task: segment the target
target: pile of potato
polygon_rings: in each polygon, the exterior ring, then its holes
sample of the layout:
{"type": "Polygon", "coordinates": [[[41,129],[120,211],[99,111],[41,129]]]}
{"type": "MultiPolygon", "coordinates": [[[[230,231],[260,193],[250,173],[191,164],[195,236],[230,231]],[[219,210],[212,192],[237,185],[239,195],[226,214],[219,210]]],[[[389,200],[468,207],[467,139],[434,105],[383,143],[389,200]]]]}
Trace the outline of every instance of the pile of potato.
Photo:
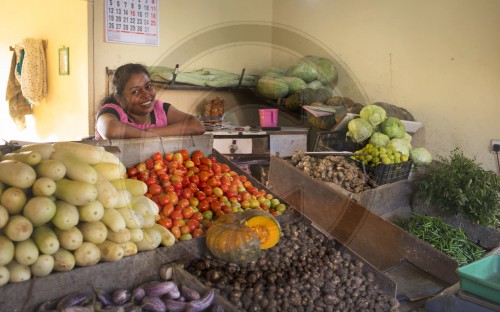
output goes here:
{"type": "Polygon", "coordinates": [[[24,145],[14,152],[2,155],[0,159],[0,286],[12,282],[21,282],[29,279],[33,276],[46,276],[55,271],[69,271],[78,266],[91,266],[103,261],[116,261],[140,251],[153,249],[161,245],[170,246],[175,243],[175,238],[167,229],[157,224],[158,206],[146,196],[147,188],[145,182],[126,178],[126,169],[117,156],[99,147],[75,142],[55,142],[24,145]]]}

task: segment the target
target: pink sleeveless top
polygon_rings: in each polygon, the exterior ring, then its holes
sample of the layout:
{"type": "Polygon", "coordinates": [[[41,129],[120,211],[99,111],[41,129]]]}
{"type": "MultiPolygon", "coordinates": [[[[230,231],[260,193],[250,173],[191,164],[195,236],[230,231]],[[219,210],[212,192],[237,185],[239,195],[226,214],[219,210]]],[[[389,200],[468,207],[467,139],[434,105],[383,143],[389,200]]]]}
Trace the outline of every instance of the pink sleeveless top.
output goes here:
{"type": "MultiPolygon", "coordinates": [[[[127,124],[142,130],[144,130],[157,127],[166,126],[168,123],[167,117],[167,113],[164,109],[164,103],[161,101],[156,99],[154,103],[154,107],[153,112],[155,120],[154,123],[147,125],[134,123],[129,120],[128,116],[122,108],[118,105],[110,103],[104,105],[100,107],[97,116],[100,116],[101,111],[106,108],[110,108],[114,110],[118,113],[120,121],[127,124]]],[[[95,140],[101,140],[103,139],[96,129],[95,134],[95,140]]],[[[165,104],[169,107],[171,104],[165,104]]]]}

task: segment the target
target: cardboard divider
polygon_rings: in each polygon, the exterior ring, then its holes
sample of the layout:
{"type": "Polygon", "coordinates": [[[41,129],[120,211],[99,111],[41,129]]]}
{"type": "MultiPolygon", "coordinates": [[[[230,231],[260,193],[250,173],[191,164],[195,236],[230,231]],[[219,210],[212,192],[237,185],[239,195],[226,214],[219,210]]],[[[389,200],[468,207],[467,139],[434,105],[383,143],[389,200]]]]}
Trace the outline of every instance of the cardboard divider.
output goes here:
{"type": "MultiPolygon", "coordinates": [[[[271,157],[269,173],[269,188],[277,195],[293,205],[319,228],[330,234],[335,239],[356,253],[379,270],[383,272],[395,267],[406,261],[411,263],[421,270],[422,274],[428,274],[441,281],[443,287],[451,285],[459,281],[457,271],[458,264],[453,260],[430,245],[414,237],[394,224],[384,219],[356,201],[353,194],[330,187],[324,182],[308,176],[285,160],[277,157],[271,157]]],[[[413,283],[409,279],[407,283],[413,283]]],[[[378,204],[383,205],[383,201],[378,204]]]]}

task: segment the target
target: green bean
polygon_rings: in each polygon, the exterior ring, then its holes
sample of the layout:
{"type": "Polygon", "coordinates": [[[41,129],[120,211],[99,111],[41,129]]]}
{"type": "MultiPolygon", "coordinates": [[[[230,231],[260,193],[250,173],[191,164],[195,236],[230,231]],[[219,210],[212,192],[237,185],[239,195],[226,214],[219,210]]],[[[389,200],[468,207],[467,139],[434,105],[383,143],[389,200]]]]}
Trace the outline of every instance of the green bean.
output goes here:
{"type": "Polygon", "coordinates": [[[424,216],[416,213],[412,213],[411,217],[407,220],[398,223],[398,225],[417,238],[429,243],[433,247],[447,255],[454,260],[461,266],[472,262],[484,256],[485,250],[471,241],[461,229],[458,229],[446,223],[440,217],[424,216]]]}

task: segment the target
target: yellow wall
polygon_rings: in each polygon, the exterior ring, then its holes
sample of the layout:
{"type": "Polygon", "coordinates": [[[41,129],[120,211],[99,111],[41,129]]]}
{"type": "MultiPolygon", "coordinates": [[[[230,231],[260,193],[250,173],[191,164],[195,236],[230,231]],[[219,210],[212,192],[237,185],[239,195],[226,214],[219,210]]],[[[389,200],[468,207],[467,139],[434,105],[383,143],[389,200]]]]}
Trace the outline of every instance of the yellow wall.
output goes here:
{"type": "Polygon", "coordinates": [[[37,142],[42,141],[77,140],[88,135],[88,61],[87,22],[87,1],[75,0],[22,0],[20,1],[2,1],[0,24],[2,31],[0,38],[0,61],[3,65],[0,70],[0,138],[7,141],[16,140],[37,142]],[[10,117],[8,111],[8,104],[5,100],[5,91],[13,52],[9,52],[9,48],[27,37],[45,39],[48,43],[46,51],[47,65],[48,93],[46,98],[38,105],[34,107],[34,115],[27,115],[27,129],[19,131],[10,117]],[[70,75],[60,77],[58,67],[58,49],[64,46],[69,47],[70,63],[70,75]]]}

